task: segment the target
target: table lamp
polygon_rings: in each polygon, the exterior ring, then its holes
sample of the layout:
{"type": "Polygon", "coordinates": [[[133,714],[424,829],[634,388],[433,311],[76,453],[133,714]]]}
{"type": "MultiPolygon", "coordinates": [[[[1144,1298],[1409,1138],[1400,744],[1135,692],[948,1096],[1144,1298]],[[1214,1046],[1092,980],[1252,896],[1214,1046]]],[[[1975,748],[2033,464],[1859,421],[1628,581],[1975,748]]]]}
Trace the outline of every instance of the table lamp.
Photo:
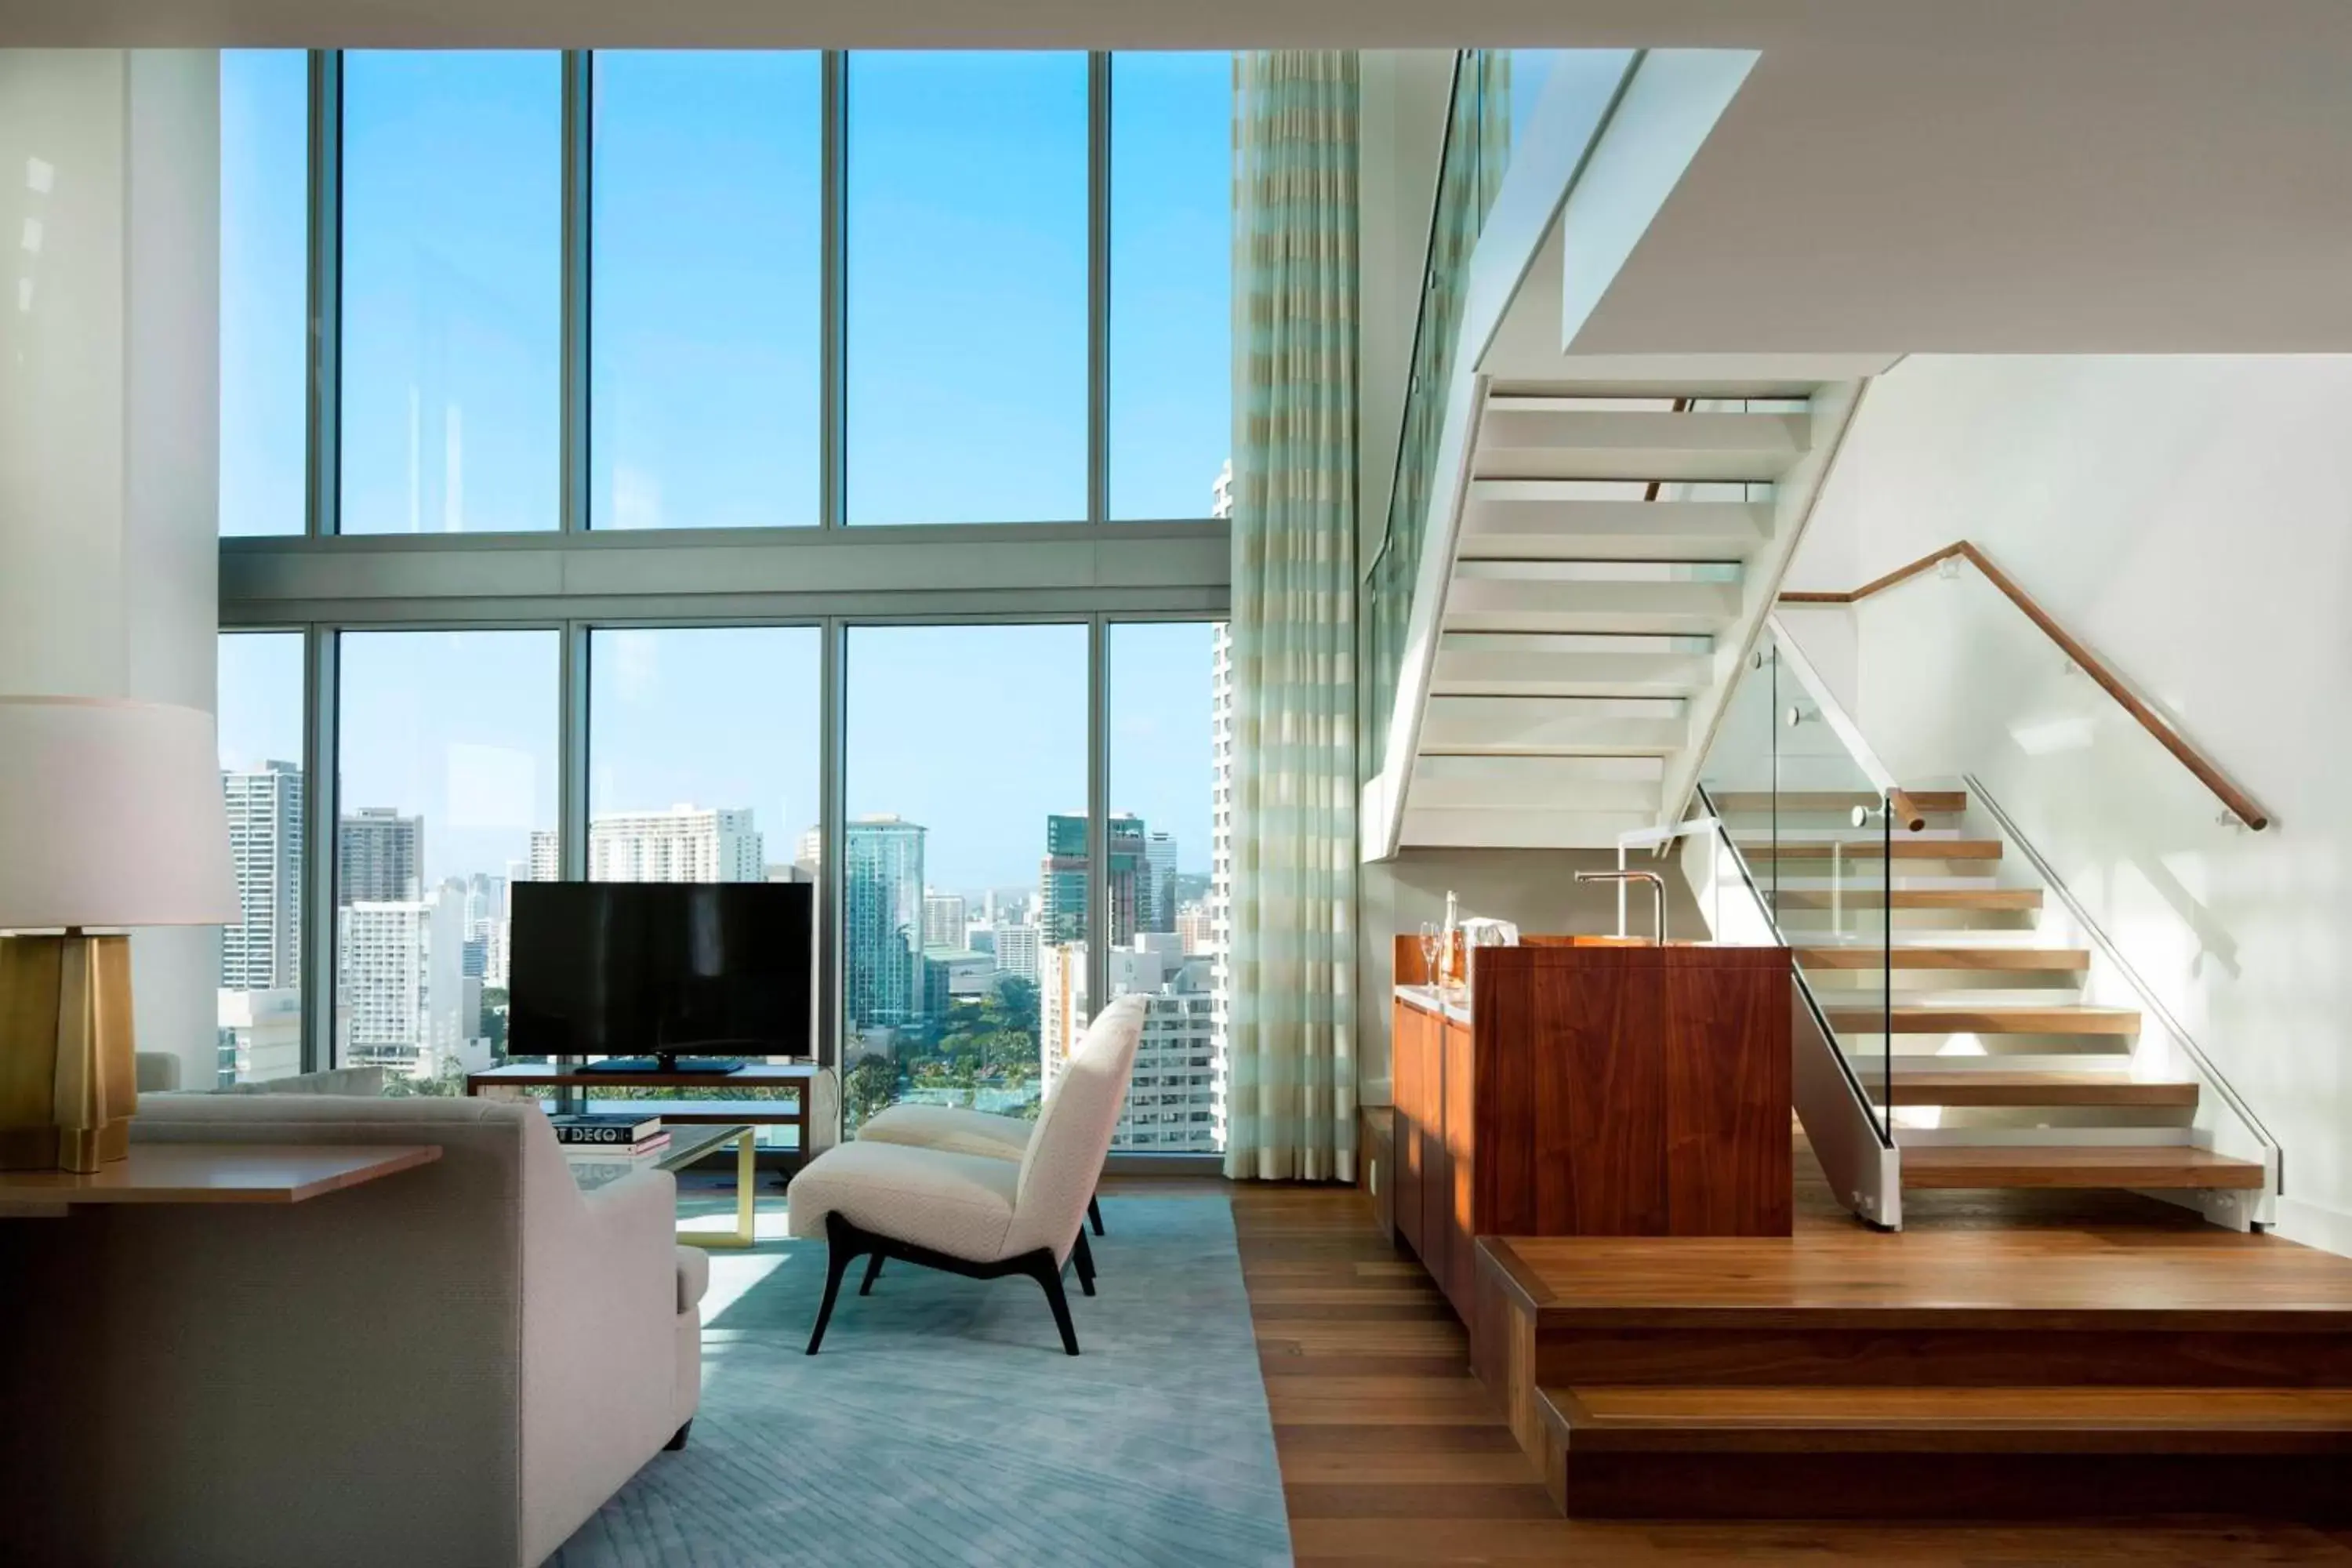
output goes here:
{"type": "Polygon", "coordinates": [[[136,1107],[130,943],[126,934],[91,934],[89,926],[223,925],[243,918],[231,865],[213,717],[194,709],[139,701],[54,697],[0,697],[0,931],[37,932],[0,937],[0,1169],[89,1172],[127,1156],[129,1121],[136,1107]]]}

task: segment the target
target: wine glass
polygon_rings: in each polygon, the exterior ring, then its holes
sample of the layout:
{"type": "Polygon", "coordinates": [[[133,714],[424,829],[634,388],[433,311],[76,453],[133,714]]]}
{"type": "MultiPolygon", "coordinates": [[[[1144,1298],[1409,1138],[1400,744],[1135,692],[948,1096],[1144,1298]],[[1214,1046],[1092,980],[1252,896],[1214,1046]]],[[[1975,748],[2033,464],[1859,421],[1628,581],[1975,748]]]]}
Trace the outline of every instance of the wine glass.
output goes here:
{"type": "Polygon", "coordinates": [[[1424,961],[1423,984],[1431,988],[1440,988],[1443,983],[1438,969],[1444,936],[1439,925],[1432,921],[1423,921],[1419,928],[1419,946],[1424,961]]]}

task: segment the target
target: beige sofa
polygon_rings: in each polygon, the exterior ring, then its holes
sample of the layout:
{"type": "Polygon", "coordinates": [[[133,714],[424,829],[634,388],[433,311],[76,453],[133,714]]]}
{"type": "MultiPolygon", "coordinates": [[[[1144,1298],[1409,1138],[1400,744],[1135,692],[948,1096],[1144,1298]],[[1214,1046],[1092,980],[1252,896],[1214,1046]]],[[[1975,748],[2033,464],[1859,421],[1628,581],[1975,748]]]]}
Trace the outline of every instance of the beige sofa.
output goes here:
{"type": "Polygon", "coordinates": [[[541,1563],[688,1423],[698,1402],[704,1253],[676,1246],[673,1178],[647,1172],[582,1194],[542,1115],[530,1106],[472,1100],[195,1095],[149,1097],[133,1124],[133,1142],[433,1143],[439,1162],[289,1207],[217,1205],[115,1210],[62,1220],[0,1222],[0,1277],[13,1281],[0,1321],[12,1366],[0,1393],[25,1404],[0,1451],[15,1525],[42,1562],[193,1565],[449,1564],[478,1568],[541,1563]]]}

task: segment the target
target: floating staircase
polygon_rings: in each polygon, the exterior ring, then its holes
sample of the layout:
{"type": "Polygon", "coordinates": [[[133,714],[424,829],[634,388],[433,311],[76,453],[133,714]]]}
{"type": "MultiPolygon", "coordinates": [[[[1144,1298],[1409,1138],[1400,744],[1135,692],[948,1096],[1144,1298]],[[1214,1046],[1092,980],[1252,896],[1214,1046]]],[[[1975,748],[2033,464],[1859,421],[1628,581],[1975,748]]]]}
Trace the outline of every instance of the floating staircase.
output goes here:
{"type": "Polygon", "coordinates": [[[2159,1192],[2251,1192],[2265,1186],[2265,1166],[2200,1147],[2194,1126],[2204,1087],[2193,1079],[2152,1075],[2138,1049],[2144,1019],[2137,1009],[2084,1001],[2093,952],[2046,927],[2045,895],[2001,837],[1975,828],[1965,791],[1919,791],[1910,796],[1919,826],[1854,827],[1853,812],[1878,805],[1875,794],[1825,792],[1772,796],[1726,792],[1714,802],[1858,1082],[1881,1118],[1890,1106],[1903,1188],[2119,1188],[2159,1192]]]}
{"type": "Polygon", "coordinates": [[[1769,399],[1746,387],[1681,386],[1622,396],[1562,382],[1484,389],[1471,437],[1456,529],[1431,538],[1410,639],[1427,658],[1408,660],[1391,723],[1389,755],[1367,824],[1372,857],[1410,846],[1586,847],[1609,846],[1622,829],[1652,826],[1677,807],[1739,661],[1778,589],[1826,453],[1852,408],[1854,386],[1775,385],[1769,399]]]}

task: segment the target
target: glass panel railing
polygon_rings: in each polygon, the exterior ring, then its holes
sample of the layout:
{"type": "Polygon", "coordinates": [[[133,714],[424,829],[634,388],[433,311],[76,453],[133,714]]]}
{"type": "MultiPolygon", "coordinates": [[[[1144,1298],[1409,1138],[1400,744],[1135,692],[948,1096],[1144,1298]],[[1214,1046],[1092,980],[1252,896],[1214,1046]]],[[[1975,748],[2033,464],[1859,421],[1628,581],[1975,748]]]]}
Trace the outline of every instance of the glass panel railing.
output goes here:
{"type": "Polygon", "coordinates": [[[1444,422],[1472,254],[1507,163],[1513,129],[1511,51],[1473,50],[1457,54],[1452,98],[1440,165],[1390,505],[1382,541],[1364,574],[1361,592],[1363,660],[1360,773],[1369,779],[1382,763],[1418,574],[1436,457],[1444,422]]]}
{"type": "MultiPolygon", "coordinates": [[[[2231,869],[2243,865],[2249,830],[2267,815],[2194,739],[2202,713],[2163,714],[2148,697],[2132,696],[2162,736],[2108,687],[2132,691],[2120,671],[2079,660],[1971,560],[1958,556],[1855,605],[1855,717],[1907,774],[1950,776],[2045,864],[2037,870],[2079,903],[2084,915],[2125,953],[2147,995],[2179,1017],[2210,1015],[2213,959],[2255,920],[2231,869]]],[[[2103,963],[2095,964],[2082,997],[2086,1004],[2140,1006],[2144,998],[2103,963]]],[[[2172,1070],[2149,1058],[2145,1071],[2172,1070]]],[[[2158,1031],[2142,1030],[2143,1048],[2158,1031]]]]}
{"type": "Polygon", "coordinates": [[[1911,879],[1898,873],[1886,779],[1873,759],[1850,745],[1851,730],[1801,658],[1768,635],[1735,689],[1700,773],[1702,788],[1781,941],[1793,949],[1796,970],[1807,997],[1844,1057],[1883,1137],[1890,1131],[1895,1097],[1891,979],[1896,902],[1911,879]]]}

